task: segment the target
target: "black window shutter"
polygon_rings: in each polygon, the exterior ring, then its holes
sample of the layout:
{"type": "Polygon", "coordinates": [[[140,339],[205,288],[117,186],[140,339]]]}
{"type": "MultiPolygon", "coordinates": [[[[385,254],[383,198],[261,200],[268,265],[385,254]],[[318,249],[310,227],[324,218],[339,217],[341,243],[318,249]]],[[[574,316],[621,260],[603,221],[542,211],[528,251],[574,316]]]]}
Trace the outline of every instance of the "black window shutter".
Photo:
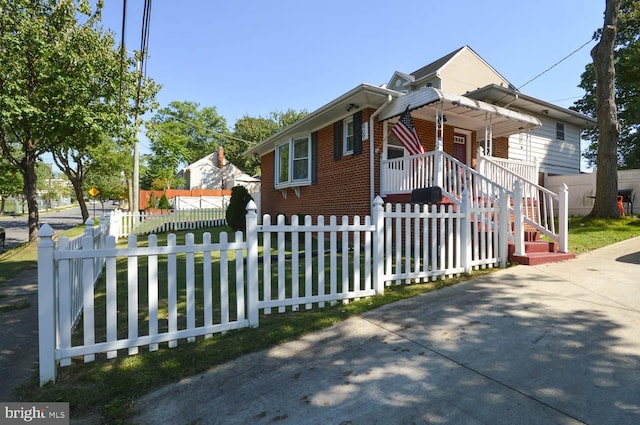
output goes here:
{"type": "Polygon", "coordinates": [[[353,154],[358,155],[362,154],[362,111],[357,111],[353,116],[353,121],[354,143],[354,149],[353,154]]]}
{"type": "Polygon", "coordinates": [[[317,184],[318,164],[318,131],[311,133],[311,176],[312,184],[317,184]]]}
{"type": "Polygon", "coordinates": [[[341,120],[333,123],[334,129],[334,160],[338,160],[342,158],[343,144],[342,136],[343,132],[343,121],[341,120]]]}

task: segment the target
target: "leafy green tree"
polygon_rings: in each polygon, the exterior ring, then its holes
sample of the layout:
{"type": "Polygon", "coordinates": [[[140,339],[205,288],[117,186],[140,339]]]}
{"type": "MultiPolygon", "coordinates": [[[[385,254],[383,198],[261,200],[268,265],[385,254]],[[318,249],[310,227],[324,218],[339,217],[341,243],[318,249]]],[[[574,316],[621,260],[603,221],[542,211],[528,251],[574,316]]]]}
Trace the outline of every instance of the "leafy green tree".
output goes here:
{"type": "MultiPolygon", "coordinates": [[[[616,160],[619,169],[631,169],[640,168],[640,87],[637,81],[637,70],[640,66],[640,3],[636,0],[621,0],[618,17],[614,55],[615,65],[615,102],[617,106],[617,117],[620,127],[616,160]]],[[[593,62],[586,66],[579,86],[585,90],[586,94],[571,108],[588,115],[596,116],[596,79],[593,62]]],[[[592,167],[597,164],[599,131],[597,127],[586,131],[583,137],[591,143],[583,155],[592,167]]],[[[602,29],[595,35],[600,36],[602,29]]]]}
{"type": "MultiPolygon", "coordinates": [[[[36,165],[39,157],[46,152],[52,152],[57,163],[73,184],[78,200],[82,202],[82,184],[86,147],[102,140],[104,136],[121,137],[127,112],[120,114],[122,106],[120,87],[120,56],[114,48],[113,34],[102,32],[99,23],[103,1],[94,2],[87,0],[0,0],[0,149],[9,162],[19,169],[24,181],[24,188],[29,214],[29,239],[34,240],[37,235],[39,218],[38,214],[36,165]],[[72,163],[76,165],[75,173],[70,172],[72,163]]],[[[128,99],[131,83],[134,79],[133,64],[127,64],[123,77],[123,94],[128,99]]]]}
{"type": "Polygon", "coordinates": [[[620,216],[617,206],[617,168],[635,162],[633,158],[637,149],[636,137],[638,120],[638,91],[636,66],[640,63],[637,40],[639,35],[638,0],[607,0],[605,10],[603,27],[595,34],[600,40],[591,52],[593,62],[582,75],[581,87],[585,89],[587,93],[584,98],[577,102],[574,109],[595,115],[598,121],[597,129],[590,131],[586,136],[592,141],[586,157],[597,165],[596,176],[596,197],[590,216],[604,218],[616,218],[620,216]]]}
{"type": "Polygon", "coordinates": [[[143,178],[143,185],[149,187],[153,186],[153,182],[162,182],[164,189],[168,189],[180,183],[175,177],[181,167],[191,163],[214,152],[224,139],[224,135],[228,132],[225,119],[218,115],[215,107],[200,107],[198,103],[174,101],[165,108],[159,110],[146,125],[152,154],[149,160],[147,173],[143,178]]]}
{"type": "Polygon", "coordinates": [[[303,118],[308,112],[304,110],[299,112],[291,109],[284,112],[272,112],[269,117],[251,117],[247,115],[236,121],[233,137],[229,138],[225,144],[225,155],[229,161],[250,175],[257,175],[260,171],[260,162],[259,158],[249,158],[244,156],[244,152],[254,145],[268,138],[277,132],[303,118]]]}

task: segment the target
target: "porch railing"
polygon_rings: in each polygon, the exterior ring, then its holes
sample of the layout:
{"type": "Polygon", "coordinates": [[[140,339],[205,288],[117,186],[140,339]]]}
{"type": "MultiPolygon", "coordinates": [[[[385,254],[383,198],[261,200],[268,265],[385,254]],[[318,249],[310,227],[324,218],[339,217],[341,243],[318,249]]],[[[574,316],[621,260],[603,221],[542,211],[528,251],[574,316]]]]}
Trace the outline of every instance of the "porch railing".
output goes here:
{"type": "Polygon", "coordinates": [[[489,158],[485,156],[479,156],[478,163],[478,170],[485,176],[498,183],[507,187],[513,187],[519,181],[522,194],[522,212],[524,222],[558,243],[558,251],[567,253],[567,236],[564,230],[568,214],[567,205],[567,190],[566,185],[562,185],[557,194],[548,189],[537,184],[537,165],[524,163],[519,166],[516,161],[507,162],[494,158],[489,158]],[[553,211],[558,211],[558,224],[553,211]],[[520,171],[523,175],[518,174],[520,171]],[[529,178],[525,178],[528,174],[529,178]]]}
{"type": "Polygon", "coordinates": [[[478,151],[476,170],[484,176],[496,182],[502,186],[511,188],[516,180],[524,179],[534,183],[538,182],[538,177],[539,169],[537,161],[530,162],[493,157],[486,156],[480,147],[478,151]]]}
{"type": "MultiPolygon", "coordinates": [[[[485,157],[483,159],[482,173],[472,169],[451,156],[441,151],[433,151],[420,155],[390,159],[381,161],[381,195],[409,193],[414,189],[439,185],[443,190],[443,195],[458,205],[463,189],[469,189],[473,206],[485,206],[496,202],[502,191],[506,192],[510,198],[510,207],[514,215],[521,214],[523,222],[533,227],[556,242],[560,252],[567,252],[567,197],[566,186],[561,187],[557,194],[519,175],[515,172],[485,157]],[[558,224],[553,213],[554,207],[558,214],[558,224]],[[514,196],[515,187],[520,194],[514,196]]],[[[511,239],[516,242],[516,253],[523,253],[522,235],[511,234],[511,239]]],[[[521,170],[530,177],[533,171],[530,167],[521,170]]]]}

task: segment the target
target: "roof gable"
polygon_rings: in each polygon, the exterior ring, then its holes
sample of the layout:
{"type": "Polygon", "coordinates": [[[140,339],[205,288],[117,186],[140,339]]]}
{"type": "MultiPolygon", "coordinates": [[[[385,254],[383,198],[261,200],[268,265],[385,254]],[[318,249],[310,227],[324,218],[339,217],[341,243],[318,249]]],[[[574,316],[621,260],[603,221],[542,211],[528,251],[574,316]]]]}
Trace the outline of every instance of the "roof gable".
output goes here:
{"type": "Polygon", "coordinates": [[[395,90],[400,90],[404,87],[410,87],[413,91],[426,87],[436,87],[452,93],[462,94],[490,84],[495,84],[513,88],[513,85],[470,47],[466,45],[428,64],[409,74],[406,74],[396,71],[390,82],[388,87],[395,90]],[[396,85],[403,76],[407,76],[405,85],[396,85]]]}
{"type": "Polygon", "coordinates": [[[468,46],[464,46],[459,49],[450,53],[423,67],[411,73],[410,75],[413,76],[415,81],[418,81],[426,77],[430,76],[434,74],[438,71],[457,54],[461,51],[468,46]]]}

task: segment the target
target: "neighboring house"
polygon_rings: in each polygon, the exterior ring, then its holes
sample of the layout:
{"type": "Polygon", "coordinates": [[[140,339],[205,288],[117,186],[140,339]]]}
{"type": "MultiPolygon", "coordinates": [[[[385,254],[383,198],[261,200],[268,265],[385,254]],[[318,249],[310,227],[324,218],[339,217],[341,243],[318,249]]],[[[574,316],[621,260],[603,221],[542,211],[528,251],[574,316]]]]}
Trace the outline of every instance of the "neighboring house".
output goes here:
{"type": "Polygon", "coordinates": [[[524,95],[470,48],[465,46],[410,74],[395,72],[388,84],[381,86],[361,84],[247,151],[246,155],[259,155],[261,159],[262,182],[261,211],[268,214],[353,215],[370,214],[373,198],[379,195],[387,202],[409,202],[414,189],[431,186],[441,186],[447,199],[459,200],[471,167],[507,189],[512,189],[515,175],[537,184],[543,174],[568,174],[580,171],[580,134],[583,128],[594,126],[595,120],[570,110],[524,95]],[[426,153],[412,156],[391,131],[404,111],[409,111],[419,139],[426,153]]]}
{"type": "Polygon", "coordinates": [[[237,167],[225,159],[223,147],[219,147],[218,151],[211,154],[193,163],[186,166],[177,176],[185,180],[185,189],[208,189],[229,190],[238,185],[245,186],[250,193],[256,193],[260,191],[260,180],[250,176],[243,172],[237,167]]]}

